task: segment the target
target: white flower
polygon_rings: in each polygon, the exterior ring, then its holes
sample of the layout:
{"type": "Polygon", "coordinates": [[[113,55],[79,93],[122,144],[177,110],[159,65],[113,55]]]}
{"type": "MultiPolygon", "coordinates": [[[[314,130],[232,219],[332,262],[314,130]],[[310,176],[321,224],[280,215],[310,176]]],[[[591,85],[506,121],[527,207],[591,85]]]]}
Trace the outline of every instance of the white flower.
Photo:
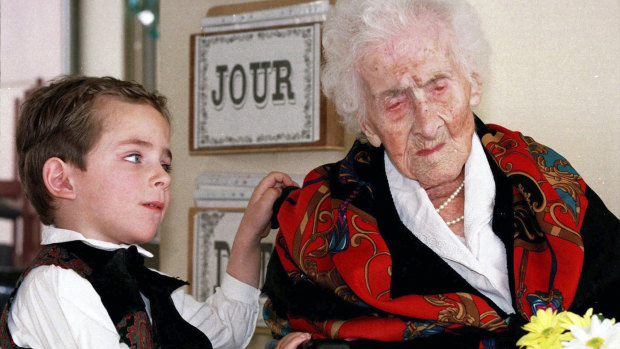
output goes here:
{"type": "Polygon", "coordinates": [[[562,342],[564,348],[575,349],[588,349],[592,348],[599,349],[615,349],[620,348],[620,323],[615,323],[615,320],[605,319],[601,321],[597,315],[593,315],[591,321],[590,327],[580,327],[576,325],[570,325],[570,331],[575,338],[569,341],[562,342]]]}

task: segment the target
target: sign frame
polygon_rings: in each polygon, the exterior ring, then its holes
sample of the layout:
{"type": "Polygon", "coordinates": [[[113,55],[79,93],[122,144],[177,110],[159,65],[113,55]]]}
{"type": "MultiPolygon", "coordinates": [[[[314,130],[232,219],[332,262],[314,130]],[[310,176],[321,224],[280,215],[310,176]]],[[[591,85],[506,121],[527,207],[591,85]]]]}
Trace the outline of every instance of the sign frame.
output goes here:
{"type": "Polygon", "coordinates": [[[192,34],[190,38],[190,124],[189,145],[191,154],[207,154],[307,150],[332,149],[344,149],[344,131],[333,106],[321,92],[319,78],[322,57],[320,40],[321,22],[312,21],[288,25],[266,26],[258,21],[255,27],[192,34]],[[236,57],[254,56],[243,62],[228,62],[230,56],[235,56],[235,45],[242,51],[236,57]],[[255,52],[245,55],[249,47],[256,47],[256,51],[264,52],[267,57],[257,59],[255,52]],[[264,105],[257,107],[257,95],[268,98],[264,105]],[[283,61],[281,56],[288,54],[293,58],[283,61]],[[287,95],[284,99],[276,101],[275,96],[287,95]],[[285,51],[292,42],[294,47],[290,52],[285,51]],[[294,102],[288,99],[294,93],[294,102]]]}

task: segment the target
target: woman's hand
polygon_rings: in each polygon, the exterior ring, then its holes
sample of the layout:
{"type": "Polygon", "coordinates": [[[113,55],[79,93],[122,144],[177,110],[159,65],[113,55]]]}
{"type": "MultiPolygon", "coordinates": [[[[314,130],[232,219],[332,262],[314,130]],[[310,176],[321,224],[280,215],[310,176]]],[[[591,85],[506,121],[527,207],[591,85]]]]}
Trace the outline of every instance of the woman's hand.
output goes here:
{"type": "Polygon", "coordinates": [[[310,340],[311,336],[309,333],[299,332],[294,332],[285,336],[280,340],[279,340],[277,345],[275,349],[295,349],[305,342],[310,340]]]}

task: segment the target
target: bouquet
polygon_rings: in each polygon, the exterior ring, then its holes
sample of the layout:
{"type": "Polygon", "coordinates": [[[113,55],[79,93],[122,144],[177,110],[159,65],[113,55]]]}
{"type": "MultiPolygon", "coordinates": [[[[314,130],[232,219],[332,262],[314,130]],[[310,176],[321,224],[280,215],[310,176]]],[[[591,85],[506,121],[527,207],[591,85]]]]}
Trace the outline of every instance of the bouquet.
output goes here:
{"type": "Polygon", "coordinates": [[[550,308],[538,310],[535,316],[531,317],[530,322],[522,327],[529,332],[518,340],[517,345],[521,348],[534,349],[575,348],[592,349],[620,348],[620,323],[616,323],[614,318],[608,319],[599,314],[592,314],[593,310],[589,309],[583,317],[568,311],[558,313],[550,308]]]}

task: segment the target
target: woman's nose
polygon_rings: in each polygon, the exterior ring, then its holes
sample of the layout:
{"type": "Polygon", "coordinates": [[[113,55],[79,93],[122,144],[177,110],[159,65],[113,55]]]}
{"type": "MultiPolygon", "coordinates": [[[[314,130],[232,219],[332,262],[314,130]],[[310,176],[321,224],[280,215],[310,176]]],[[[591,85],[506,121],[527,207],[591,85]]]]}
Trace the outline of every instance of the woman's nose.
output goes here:
{"type": "Polygon", "coordinates": [[[435,107],[423,96],[420,98],[415,98],[414,123],[413,131],[418,134],[427,139],[435,139],[439,133],[439,131],[443,124],[443,120],[440,116],[435,107]]]}

